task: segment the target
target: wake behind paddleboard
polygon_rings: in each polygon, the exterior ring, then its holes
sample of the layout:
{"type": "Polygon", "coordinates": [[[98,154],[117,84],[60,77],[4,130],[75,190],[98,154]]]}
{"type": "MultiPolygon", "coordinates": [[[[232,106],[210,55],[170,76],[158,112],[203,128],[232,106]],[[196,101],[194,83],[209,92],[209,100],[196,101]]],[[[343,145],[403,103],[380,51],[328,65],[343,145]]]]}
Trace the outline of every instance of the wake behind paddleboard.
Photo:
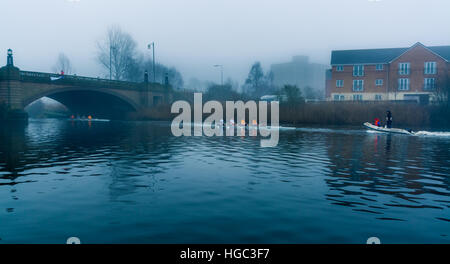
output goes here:
{"type": "Polygon", "coordinates": [[[389,133],[404,134],[413,135],[415,134],[411,131],[405,130],[406,129],[393,128],[379,127],[372,124],[368,122],[367,122],[363,125],[369,129],[381,132],[389,133]]]}

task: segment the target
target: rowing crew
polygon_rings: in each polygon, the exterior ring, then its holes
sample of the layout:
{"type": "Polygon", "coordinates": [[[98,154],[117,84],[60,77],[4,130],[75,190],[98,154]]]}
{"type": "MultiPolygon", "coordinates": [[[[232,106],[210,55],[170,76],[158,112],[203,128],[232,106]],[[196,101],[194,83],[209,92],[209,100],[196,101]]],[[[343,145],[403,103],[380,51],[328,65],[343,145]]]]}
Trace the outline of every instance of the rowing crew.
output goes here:
{"type": "Polygon", "coordinates": [[[231,120],[227,123],[224,123],[224,121],[225,120],[221,119],[219,125],[220,126],[224,127],[224,126],[228,127],[232,127],[236,126],[241,127],[257,127],[258,125],[257,121],[253,119],[250,125],[243,120],[242,119],[240,123],[235,123],[234,119],[229,119],[231,120]]]}

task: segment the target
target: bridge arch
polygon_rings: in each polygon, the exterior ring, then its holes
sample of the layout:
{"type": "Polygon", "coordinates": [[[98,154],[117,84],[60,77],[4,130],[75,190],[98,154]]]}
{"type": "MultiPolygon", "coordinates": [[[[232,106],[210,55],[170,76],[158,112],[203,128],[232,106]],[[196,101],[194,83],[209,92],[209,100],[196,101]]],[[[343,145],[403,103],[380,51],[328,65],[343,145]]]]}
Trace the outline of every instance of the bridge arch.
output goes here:
{"type": "Polygon", "coordinates": [[[138,103],[134,100],[112,89],[99,89],[83,87],[62,87],[52,87],[51,89],[35,92],[23,98],[23,105],[24,107],[43,97],[48,97],[57,101],[64,105],[75,115],[91,115],[98,118],[119,119],[125,119],[129,113],[137,111],[139,107],[138,103]]]}

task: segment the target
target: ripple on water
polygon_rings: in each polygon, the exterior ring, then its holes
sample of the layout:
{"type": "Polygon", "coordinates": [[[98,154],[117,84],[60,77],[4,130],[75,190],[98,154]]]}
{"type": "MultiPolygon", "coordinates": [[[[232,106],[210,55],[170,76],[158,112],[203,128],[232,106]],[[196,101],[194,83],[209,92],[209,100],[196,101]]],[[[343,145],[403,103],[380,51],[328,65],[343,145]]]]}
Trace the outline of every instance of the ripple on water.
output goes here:
{"type": "Polygon", "coordinates": [[[3,210],[0,234],[6,241],[29,242],[36,238],[53,237],[71,232],[81,232],[93,242],[111,241],[118,242],[233,242],[336,242],[329,238],[358,243],[368,238],[357,237],[357,232],[389,234],[393,237],[409,237],[409,242],[428,243],[448,241],[448,228],[450,204],[449,178],[450,172],[450,141],[442,137],[418,138],[369,133],[361,129],[302,128],[280,132],[280,139],[277,148],[260,148],[260,137],[172,137],[169,124],[147,122],[94,124],[90,126],[74,126],[69,122],[53,120],[31,121],[24,130],[2,133],[6,138],[0,142],[0,206],[3,210]],[[41,226],[36,233],[22,233],[20,226],[41,226]]]}

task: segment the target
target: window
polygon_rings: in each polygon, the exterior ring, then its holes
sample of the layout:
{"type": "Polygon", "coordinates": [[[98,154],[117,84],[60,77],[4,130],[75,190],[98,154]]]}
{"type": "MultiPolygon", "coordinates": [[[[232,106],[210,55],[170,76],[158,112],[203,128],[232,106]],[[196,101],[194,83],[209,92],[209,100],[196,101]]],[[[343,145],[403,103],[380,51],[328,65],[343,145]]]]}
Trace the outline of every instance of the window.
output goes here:
{"type": "Polygon", "coordinates": [[[353,96],[353,100],[356,101],[362,101],[362,94],[354,94],[353,96]]]}
{"type": "Polygon", "coordinates": [[[345,96],[343,95],[335,94],[334,97],[334,101],[341,101],[345,100],[345,96]]]}
{"type": "Polygon", "coordinates": [[[424,73],[427,74],[436,74],[437,69],[436,68],[436,62],[425,62],[424,69],[424,73]]]}
{"type": "Polygon", "coordinates": [[[377,86],[382,86],[383,84],[383,79],[376,79],[375,84],[377,86]]]}
{"type": "Polygon", "coordinates": [[[409,75],[410,73],[410,63],[399,63],[399,74],[402,75],[409,75]]]}
{"type": "Polygon", "coordinates": [[[384,65],[382,64],[377,64],[376,67],[376,71],[382,71],[384,69],[384,65]]]}
{"type": "Polygon", "coordinates": [[[345,96],[343,95],[335,94],[334,97],[334,101],[341,101],[345,100],[345,96]]]}
{"type": "Polygon", "coordinates": [[[341,65],[337,66],[336,67],[336,71],[341,72],[344,70],[344,67],[341,65]]]}
{"type": "Polygon", "coordinates": [[[354,65],[353,68],[353,76],[364,76],[364,65],[354,65]]]}
{"type": "Polygon", "coordinates": [[[382,100],[382,95],[378,94],[375,95],[375,100],[378,101],[382,100]]]}
{"type": "Polygon", "coordinates": [[[433,90],[435,87],[435,78],[425,78],[424,81],[424,90],[433,90]]]}
{"type": "Polygon", "coordinates": [[[343,87],[344,87],[344,80],[336,80],[336,87],[340,88],[343,87]]]}
{"type": "Polygon", "coordinates": [[[363,91],[364,89],[364,80],[353,80],[353,91],[363,91]]]}
{"type": "Polygon", "coordinates": [[[401,91],[408,90],[409,90],[410,84],[410,83],[408,78],[402,78],[398,79],[398,90],[403,90],[401,91]]]}

